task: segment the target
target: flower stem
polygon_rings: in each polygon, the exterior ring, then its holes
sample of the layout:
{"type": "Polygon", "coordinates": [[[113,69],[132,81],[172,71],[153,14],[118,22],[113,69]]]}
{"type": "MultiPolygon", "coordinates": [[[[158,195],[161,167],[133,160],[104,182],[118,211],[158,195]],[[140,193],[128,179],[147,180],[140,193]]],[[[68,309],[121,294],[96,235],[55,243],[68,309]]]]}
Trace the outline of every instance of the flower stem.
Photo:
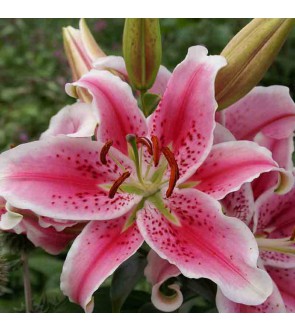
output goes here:
{"type": "Polygon", "coordinates": [[[32,294],[31,289],[30,276],[28,262],[28,253],[24,251],[22,251],[21,256],[21,258],[23,266],[23,276],[24,290],[25,300],[26,312],[28,313],[32,312],[32,294]]]}
{"type": "Polygon", "coordinates": [[[148,117],[149,114],[147,112],[145,108],[144,99],[144,95],[146,92],[146,90],[142,91],[140,91],[140,98],[142,111],[145,117],[148,117]]]}

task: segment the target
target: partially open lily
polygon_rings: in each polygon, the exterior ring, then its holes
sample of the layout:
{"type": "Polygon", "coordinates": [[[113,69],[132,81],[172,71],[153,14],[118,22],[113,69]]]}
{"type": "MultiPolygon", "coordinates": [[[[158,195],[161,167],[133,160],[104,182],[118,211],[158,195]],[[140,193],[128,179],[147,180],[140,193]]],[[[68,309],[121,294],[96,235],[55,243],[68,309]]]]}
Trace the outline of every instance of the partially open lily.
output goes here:
{"type": "MultiPolygon", "coordinates": [[[[79,29],[76,29],[70,26],[63,28],[63,35],[64,47],[67,58],[72,72],[73,80],[78,80],[81,76],[85,74],[90,70],[91,70],[93,61],[100,57],[106,56],[105,54],[96,42],[87,25],[84,19],[80,19],[79,24],[79,29]]],[[[91,97],[84,91],[80,91],[79,98],[85,102],[91,103],[91,97]]]]}
{"type": "Polygon", "coordinates": [[[176,265],[185,276],[194,278],[205,277],[215,281],[227,297],[234,301],[247,304],[258,304],[264,301],[272,290],[272,282],[264,271],[257,268],[258,248],[254,237],[245,224],[236,218],[225,216],[217,200],[257,177],[262,173],[277,169],[277,163],[272,159],[269,151],[253,142],[240,141],[216,144],[212,150],[215,111],[217,106],[214,97],[214,81],[218,70],[225,65],[225,59],[219,56],[207,56],[206,48],[198,46],[189,49],[187,57],[174,71],[158,108],[147,121],[139,110],[129,85],[107,71],[92,70],[71,86],[68,91],[84,88],[92,95],[95,114],[100,123],[97,132],[97,142],[88,139],[62,136],[48,138],[19,146],[2,154],[0,158],[0,194],[12,205],[18,208],[29,209],[40,215],[64,220],[90,220],[71,248],[65,262],[61,280],[62,291],[73,301],[79,303],[87,312],[93,309],[92,294],[109,275],[141,246],[144,240],[163,258],[176,265]],[[195,173],[197,180],[187,182],[195,173]]]}
{"type": "Polygon", "coordinates": [[[80,78],[84,74],[88,72],[92,67],[93,61],[100,57],[106,56],[105,54],[96,42],[87,25],[84,19],[79,20],[79,29],[76,29],[70,26],[63,28],[63,35],[65,52],[72,71],[73,79],[76,80],[80,78]]]}

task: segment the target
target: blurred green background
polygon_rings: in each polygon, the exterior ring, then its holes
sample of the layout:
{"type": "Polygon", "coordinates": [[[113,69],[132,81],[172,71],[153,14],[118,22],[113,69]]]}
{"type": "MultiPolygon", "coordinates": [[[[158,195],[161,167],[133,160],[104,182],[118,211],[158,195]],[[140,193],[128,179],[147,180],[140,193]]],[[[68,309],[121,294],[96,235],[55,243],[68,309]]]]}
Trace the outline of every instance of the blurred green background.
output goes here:
{"type": "MultiPolygon", "coordinates": [[[[50,117],[65,105],[75,102],[63,92],[65,83],[71,81],[71,74],[64,54],[61,31],[62,27],[69,25],[78,27],[78,19],[0,19],[0,151],[7,149],[12,144],[17,144],[38,138],[41,132],[47,128],[50,117]]],[[[219,54],[227,43],[249,20],[245,19],[161,19],[163,47],[163,64],[171,70],[185,57],[188,47],[198,44],[203,44],[208,48],[210,54],[219,54]]],[[[29,262],[35,312],[82,312],[80,307],[70,303],[61,293],[59,286],[59,279],[66,252],[56,257],[48,255],[40,249],[31,252],[29,262]]],[[[122,297],[129,295],[121,311],[128,312],[157,312],[150,302],[150,288],[143,276],[143,268],[146,263],[144,254],[138,254],[119,269],[115,278],[107,280],[95,296],[95,312],[110,312],[112,308],[110,292],[122,291],[122,280],[127,277],[125,272],[133,271],[132,280],[136,289],[122,297]]],[[[21,260],[18,253],[7,245],[0,239],[0,312],[21,312],[25,310],[24,303],[21,260]],[[1,252],[6,261],[1,260],[1,252]]],[[[294,98],[295,92],[295,32],[293,30],[276,60],[262,81],[262,85],[280,84],[289,86],[294,98]]],[[[216,312],[214,301],[215,285],[205,280],[184,280],[182,276],[179,281],[183,286],[182,290],[185,297],[184,303],[179,312],[216,312]]],[[[98,42],[107,54],[122,55],[121,43],[124,19],[87,19],[88,24],[98,42]]]]}
{"type": "MultiPolygon", "coordinates": [[[[0,151],[6,149],[12,144],[16,144],[38,138],[41,132],[45,130],[48,125],[50,117],[66,104],[74,102],[64,92],[65,83],[71,81],[70,71],[64,54],[61,31],[62,27],[69,25],[78,27],[78,19],[0,19],[0,26],[0,151]]],[[[203,44],[208,48],[210,54],[219,54],[226,44],[249,20],[245,19],[162,19],[161,24],[163,40],[163,64],[172,70],[185,56],[188,47],[198,44],[203,44]]],[[[263,85],[280,84],[289,86],[293,95],[295,88],[295,32],[293,30],[276,60],[262,82],[263,85]]],[[[122,55],[121,43],[124,19],[88,19],[87,22],[100,46],[109,54],[122,55]]]]}

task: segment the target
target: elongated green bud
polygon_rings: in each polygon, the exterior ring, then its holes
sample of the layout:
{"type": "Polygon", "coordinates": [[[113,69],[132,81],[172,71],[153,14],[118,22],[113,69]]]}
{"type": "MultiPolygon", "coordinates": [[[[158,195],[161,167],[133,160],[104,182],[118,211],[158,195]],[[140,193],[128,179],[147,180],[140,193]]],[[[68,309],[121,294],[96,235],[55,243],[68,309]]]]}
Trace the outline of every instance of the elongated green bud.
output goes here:
{"type": "Polygon", "coordinates": [[[256,86],[270,66],[281,48],[294,24],[294,19],[270,18],[272,19],[254,19],[237,34],[233,38],[224,49],[221,54],[227,59],[228,65],[220,70],[217,76],[215,85],[216,93],[216,99],[219,105],[218,110],[224,109],[240,99],[256,86]]]}
{"type": "Polygon", "coordinates": [[[139,18],[135,19],[126,19],[125,22],[123,37],[123,53],[129,78],[132,85],[138,90],[145,91],[153,85],[160,66],[162,54],[160,28],[159,19],[145,18],[139,18]]]}

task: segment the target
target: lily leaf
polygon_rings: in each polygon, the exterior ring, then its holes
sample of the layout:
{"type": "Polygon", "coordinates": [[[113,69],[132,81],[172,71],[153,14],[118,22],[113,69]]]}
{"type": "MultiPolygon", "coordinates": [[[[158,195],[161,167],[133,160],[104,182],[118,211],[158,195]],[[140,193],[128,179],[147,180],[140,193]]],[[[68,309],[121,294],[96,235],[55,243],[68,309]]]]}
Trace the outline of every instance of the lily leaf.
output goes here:
{"type": "Polygon", "coordinates": [[[135,253],[135,254],[122,264],[115,272],[113,276],[111,287],[111,299],[113,312],[120,312],[121,308],[128,296],[131,292],[136,284],[143,275],[144,269],[147,263],[145,257],[139,253],[135,253]]]}

